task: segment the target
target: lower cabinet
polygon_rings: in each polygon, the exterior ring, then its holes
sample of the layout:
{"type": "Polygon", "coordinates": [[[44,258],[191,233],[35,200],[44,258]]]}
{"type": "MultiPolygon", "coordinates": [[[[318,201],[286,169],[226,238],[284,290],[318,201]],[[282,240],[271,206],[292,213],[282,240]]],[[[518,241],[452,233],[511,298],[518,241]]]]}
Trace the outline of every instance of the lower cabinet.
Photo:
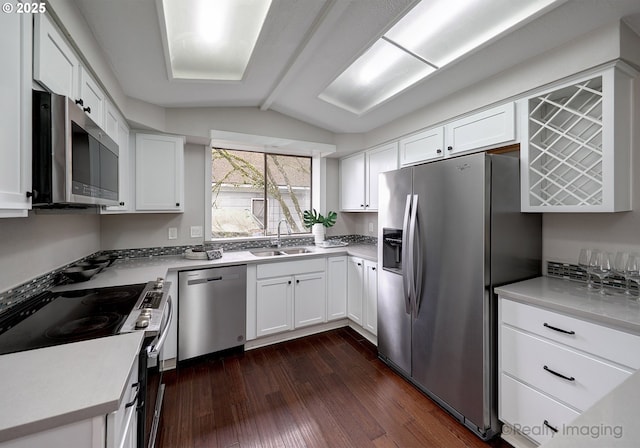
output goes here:
{"type": "Polygon", "coordinates": [[[499,302],[499,419],[507,425],[502,434],[514,432],[536,444],[545,442],[572,420],[640,368],[640,352],[627,350],[633,346],[640,346],[640,337],[589,322],[549,310],[513,301],[501,296],[499,302]]]}
{"type": "Polygon", "coordinates": [[[293,277],[289,276],[257,281],[257,293],[256,297],[257,305],[257,317],[256,321],[257,327],[256,335],[259,337],[293,329],[293,277]]]}
{"type": "Polygon", "coordinates": [[[326,293],[325,289],[326,281],[324,272],[318,272],[314,273],[294,276],[294,328],[298,328],[321,323],[326,322],[326,293]]]}
{"type": "Polygon", "coordinates": [[[347,277],[348,281],[347,292],[347,315],[349,319],[375,335],[377,334],[377,267],[376,263],[356,257],[348,257],[347,270],[347,277]]]}
{"type": "Polygon", "coordinates": [[[347,317],[347,256],[327,257],[327,320],[330,321],[345,318],[347,317]]]}

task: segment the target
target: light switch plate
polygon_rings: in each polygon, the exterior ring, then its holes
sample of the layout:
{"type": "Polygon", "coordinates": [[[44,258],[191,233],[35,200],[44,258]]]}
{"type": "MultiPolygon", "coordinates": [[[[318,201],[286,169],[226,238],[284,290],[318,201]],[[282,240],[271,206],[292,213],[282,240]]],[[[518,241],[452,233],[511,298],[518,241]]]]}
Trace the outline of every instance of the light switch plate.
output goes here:
{"type": "Polygon", "coordinates": [[[374,230],[373,222],[369,222],[368,226],[369,228],[369,232],[373,232],[374,230]]]}
{"type": "Polygon", "coordinates": [[[168,239],[171,240],[177,239],[178,231],[179,230],[175,227],[172,227],[168,228],[168,239]]]}
{"type": "Polygon", "coordinates": [[[191,226],[190,229],[190,234],[191,238],[201,238],[203,235],[203,227],[201,226],[191,226]]]}

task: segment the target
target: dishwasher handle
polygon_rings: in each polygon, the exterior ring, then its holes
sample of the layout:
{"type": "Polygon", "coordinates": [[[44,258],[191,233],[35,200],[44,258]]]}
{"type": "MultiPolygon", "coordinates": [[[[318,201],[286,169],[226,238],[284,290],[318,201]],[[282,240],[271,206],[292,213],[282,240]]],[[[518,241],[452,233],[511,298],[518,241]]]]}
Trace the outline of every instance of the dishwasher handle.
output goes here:
{"type": "Polygon", "coordinates": [[[234,274],[231,274],[223,276],[221,275],[213,277],[198,278],[192,279],[187,280],[187,285],[190,286],[195,285],[224,280],[229,280],[238,279],[240,275],[234,274]]]}

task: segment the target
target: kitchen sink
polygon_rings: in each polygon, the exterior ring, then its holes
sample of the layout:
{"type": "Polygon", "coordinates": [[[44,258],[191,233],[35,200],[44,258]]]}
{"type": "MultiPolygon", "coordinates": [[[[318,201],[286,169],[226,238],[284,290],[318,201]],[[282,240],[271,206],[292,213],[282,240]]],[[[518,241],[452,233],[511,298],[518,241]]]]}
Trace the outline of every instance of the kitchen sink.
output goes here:
{"type": "Polygon", "coordinates": [[[306,248],[289,248],[287,249],[281,249],[281,252],[288,255],[300,254],[304,254],[313,252],[313,251],[306,248]]]}
{"type": "Polygon", "coordinates": [[[263,249],[250,251],[254,256],[263,257],[277,256],[290,255],[294,255],[312,253],[313,251],[309,249],[305,248],[284,248],[282,249],[265,250],[263,249]]]}
{"type": "Polygon", "coordinates": [[[255,251],[251,251],[252,254],[259,257],[264,257],[275,256],[284,255],[284,253],[278,250],[257,250],[255,251]]]}

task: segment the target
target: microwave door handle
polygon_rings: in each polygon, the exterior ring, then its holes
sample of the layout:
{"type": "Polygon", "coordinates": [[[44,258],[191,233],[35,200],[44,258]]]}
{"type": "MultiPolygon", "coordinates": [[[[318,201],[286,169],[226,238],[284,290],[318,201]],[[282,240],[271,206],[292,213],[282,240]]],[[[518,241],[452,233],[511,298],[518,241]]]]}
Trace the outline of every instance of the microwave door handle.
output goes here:
{"type": "Polygon", "coordinates": [[[149,348],[147,354],[148,358],[157,358],[169,332],[169,326],[171,322],[173,314],[173,309],[171,297],[169,296],[167,301],[168,311],[168,316],[166,322],[164,326],[160,331],[160,335],[156,344],[149,348]]]}
{"type": "Polygon", "coordinates": [[[411,208],[412,197],[409,193],[406,197],[405,208],[403,223],[402,248],[401,258],[402,258],[401,266],[403,289],[403,296],[405,303],[405,310],[407,314],[411,314],[411,289],[410,285],[412,281],[411,276],[411,269],[412,263],[410,260],[410,255],[409,247],[410,243],[409,234],[409,224],[411,208]]]}

